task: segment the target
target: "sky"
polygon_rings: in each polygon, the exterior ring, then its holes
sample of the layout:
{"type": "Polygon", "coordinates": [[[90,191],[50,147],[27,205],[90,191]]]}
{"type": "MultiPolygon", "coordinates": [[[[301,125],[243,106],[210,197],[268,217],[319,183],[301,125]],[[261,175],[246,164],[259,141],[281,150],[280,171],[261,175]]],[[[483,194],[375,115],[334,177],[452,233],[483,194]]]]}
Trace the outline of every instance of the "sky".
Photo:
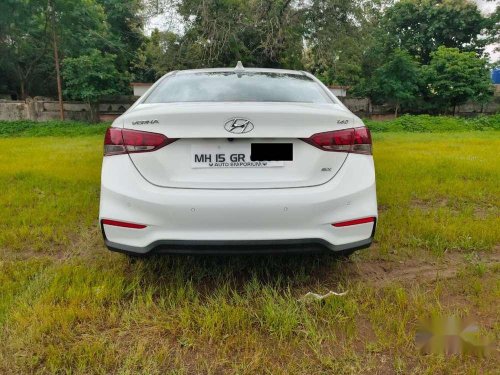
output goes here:
{"type": "MultiPolygon", "coordinates": [[[[165,13],[155,17],[150,18],[148,23],[146,26],[146,33],[149,34],[155,28],[166,31],[167,30],[179,33],[183,33],[182,21],[173,7],[165,13]]],[[[494,1],[480,0],[474,0],[480,10],[485,14],[489,14],[494,11],[499,0],[494,1]]],[[[490,61],[496,61],[500,60],[500,52],[495,52],[494,50],[499,44],[486,46],[486,52],[490,53],[490,61]]]]}
{"type": "MultiPolygon", "coordinates": [[[[475,0],[475,4],[476,3],[483,14],[488,14],[492,13],[495,9],[497,4],[498,4],[498,1],[475,0]]],[[[490,45],[486,47],[486,53],[487,51],[490,55],[490,61],[494,62],[500,60],[500,52],[496,52],[494,51],[495,47],[498,47],[498,43],[494,45],[490,45]]]]}
{"type": "Polygon", "coordinates": [[[491,13],[494,11],[497,4],[497,2],[495,1],[477,0],[473,1],[476,3],[481,10],[487,14],[491,13]]]}

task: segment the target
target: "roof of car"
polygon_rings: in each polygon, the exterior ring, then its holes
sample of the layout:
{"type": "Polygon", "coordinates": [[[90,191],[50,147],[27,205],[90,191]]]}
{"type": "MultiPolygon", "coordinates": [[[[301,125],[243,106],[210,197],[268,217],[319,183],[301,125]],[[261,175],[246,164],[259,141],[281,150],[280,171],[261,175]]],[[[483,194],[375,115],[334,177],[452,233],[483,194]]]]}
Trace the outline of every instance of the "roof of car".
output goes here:
{"type": "Polygon", "coordinates": [[[220,72],[226,72],[243,73],[248,72],[269,73],[292,74],[301,75],[305,75],[305,73],[301,71],[293,70],[282,69],[260,68],[244,68],[240,70],[236,70],[233,66],[233,68],[215,68],[201,69],[181,70],[174,73],[177,74],[201,73],[220,72]]]}

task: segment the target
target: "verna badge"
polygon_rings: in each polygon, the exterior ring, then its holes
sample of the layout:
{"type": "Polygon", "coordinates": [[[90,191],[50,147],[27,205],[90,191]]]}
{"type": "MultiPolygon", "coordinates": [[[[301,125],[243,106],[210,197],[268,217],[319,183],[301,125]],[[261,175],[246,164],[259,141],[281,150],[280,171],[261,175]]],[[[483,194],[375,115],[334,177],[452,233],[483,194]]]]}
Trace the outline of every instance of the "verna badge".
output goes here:
{"type": "Polygon", "coordinates": [[[254,129],[254,125],[253,124],[250,120],[243,118],[232,118],[225,123],[224,128],[229,132],[235,134],[242,134],[247,133],[253,130],[254,129]]]}
{"type": "Polygon", "coordinates": [[[144,120],[132,121],[132,125],[148,125],[159,124],[159,121],[157,119],[154,119],[150,120],[144,120]]]}

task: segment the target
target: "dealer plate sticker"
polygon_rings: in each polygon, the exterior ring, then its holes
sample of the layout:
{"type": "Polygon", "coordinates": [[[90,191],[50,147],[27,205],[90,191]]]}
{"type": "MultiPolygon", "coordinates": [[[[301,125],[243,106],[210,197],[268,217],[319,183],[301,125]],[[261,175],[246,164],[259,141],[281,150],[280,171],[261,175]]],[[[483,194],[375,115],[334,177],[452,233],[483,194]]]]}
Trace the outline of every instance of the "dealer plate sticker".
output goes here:
{"type": "Polygon", "coordinates": [[[228,144],[230,143],[222,145],[192,145],[191,150],[191,168],[257,168],[284,167],[284,161],[250,161],[251,144],[228,144]]]}

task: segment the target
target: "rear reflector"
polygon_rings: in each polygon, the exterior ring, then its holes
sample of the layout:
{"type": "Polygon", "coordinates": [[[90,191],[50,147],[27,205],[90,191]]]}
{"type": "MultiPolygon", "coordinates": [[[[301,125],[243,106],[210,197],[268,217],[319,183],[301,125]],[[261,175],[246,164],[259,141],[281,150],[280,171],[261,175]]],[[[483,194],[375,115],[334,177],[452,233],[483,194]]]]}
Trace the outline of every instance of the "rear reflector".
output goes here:
{"type": "Polygon", "coordinates": [[[354,153],[372,155],[372,144],[370,131],[365,127],[360,127],[358,128],[353,128],[314,134],[309,138],[302,140],[326,151],[354,153]]]}
{"type": "Polygon", "coordinates": [[[366,217],[368,218],[364,218],[347,221],[335,223],[333,224],[331,224],[335,227],[342,227],[355,225],[373,222],[375,221],[375,218],[373,217],[366,217]]]}
{"type": "Polygon", "coordinates": [[[167,145],[177,140],[173,138],[169,138],[162,134],[119,128],[110,128],[106,131],[104,143],[104,156],[132,153],[149,152],[154,151],[167,145]]]}
{"type": "Polygon", "coordinates": [[[147,227],[146,225],[119,221],[107,219],[102,219],[101,222],[104,225],[108,225],[122,227],[136,229],[143,229],[147,227]]]}

